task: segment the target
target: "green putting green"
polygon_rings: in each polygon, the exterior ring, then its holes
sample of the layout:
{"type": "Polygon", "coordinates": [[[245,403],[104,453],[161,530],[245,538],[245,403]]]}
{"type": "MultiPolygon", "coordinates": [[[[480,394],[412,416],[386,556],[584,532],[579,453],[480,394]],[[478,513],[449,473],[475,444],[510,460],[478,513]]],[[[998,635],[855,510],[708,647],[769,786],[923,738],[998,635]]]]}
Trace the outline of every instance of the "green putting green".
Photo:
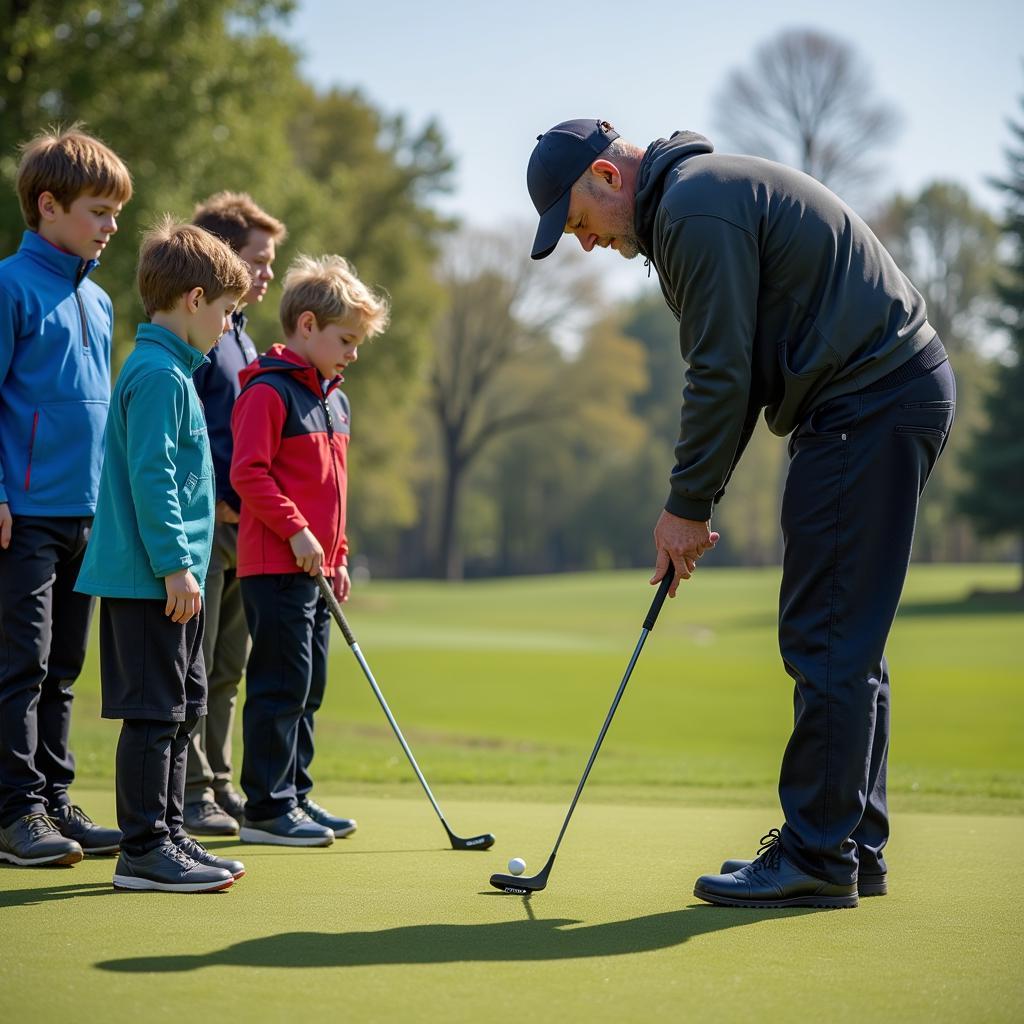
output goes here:
{"type": "MultiPolygon", "coordinates": [[[[745,911],[708,907],[691,897],[694,880],[728,857],[751,856],[762,833],[780,824],[774,784],[791,717],[791,689],[774,644],[778,571],[703,569],[666,608],[645,649],[563,844],[547,890],[526,901],[490,890],[487,877],[521,855],[531,875],[542,867],[630,654],[653,592],[638,572],[447,584],[377,581],[359,587],[346,612],[368,661],[456,833],[493,831],[499,843],[489,852],[453,852],[353,658],[335,633],[326,702],[317,717],[316,799],[360,821],[359,832],[324,851],[298,851],[211,841],[211,848],[246,860],[248,875],[221,895],[115,894],[112,859],[90,859],[70,869],[0,868],[0,1022],[217,1020],[292,1021],[316,1015],[367,1021],[671,1020],[1012,1021],[1024,1020],[1023,905],[1013,870],[1024,836],[1024,692],[1020,651],[1022,602],[972,594],[1014,587],[1018,570],[1012,565],[914,568],[888,650],[893,670],[891,894],[846,911],[745,911]]],[[[98,644],[93,644],[77,693],[72,738],[80,769],[72,797],[99,821],[113,822],[112,770],[118,723],[99,720],[98,644]]]]}
{"type": "MultiPolygon", "coordinates": [[[[1008,866],[1024,844],[1024,818],[904,813],[898,816],[890,850],[891,894],[846,911],[742,911],[705,906],[691,896],[694,878],[728,856],[750,854],[758,836],[777,821],[769,810],[600,803],[578,807],[546,890],[526,900],[491,891],[486,879],[513,855],[525,856],[530,873],[542,867],[565,810],[561,803],[451,800],[446,811],[457,830],[494,830],[499,843],[488,853],[451,851],[425,799],[359,796],[344,801],[333,795],[324,801],[359,818],[360,831],[325,850],[299,851],[211,841],[211,848],[243,858],[249,874],[220,895],[116,894],[110,887],[112,860],[90,859],[70,869],[0,869],[0,987],[5,1021],[105,1020],[110,1021],[347,1019],[357,1021],[588,1020],[1018,1021],[1022,1005],[1020,896],[1008,866]]],[[[83,791],[81,797],[110,814],[109,796],[83,791]]]]}

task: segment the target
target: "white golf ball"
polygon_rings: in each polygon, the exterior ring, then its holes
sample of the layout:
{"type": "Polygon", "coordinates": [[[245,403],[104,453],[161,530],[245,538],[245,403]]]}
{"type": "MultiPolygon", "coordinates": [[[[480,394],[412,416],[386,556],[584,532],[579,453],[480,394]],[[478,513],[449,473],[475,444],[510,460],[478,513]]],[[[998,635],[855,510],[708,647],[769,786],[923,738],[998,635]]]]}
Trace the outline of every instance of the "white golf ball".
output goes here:
{"type": "Polygon", "coordinates": [[[522,874],[526,867],[525,861],[521,858],[516,857],[511,859],[508,864],[508,869],[510,873],[517,876],[522,874]]]}

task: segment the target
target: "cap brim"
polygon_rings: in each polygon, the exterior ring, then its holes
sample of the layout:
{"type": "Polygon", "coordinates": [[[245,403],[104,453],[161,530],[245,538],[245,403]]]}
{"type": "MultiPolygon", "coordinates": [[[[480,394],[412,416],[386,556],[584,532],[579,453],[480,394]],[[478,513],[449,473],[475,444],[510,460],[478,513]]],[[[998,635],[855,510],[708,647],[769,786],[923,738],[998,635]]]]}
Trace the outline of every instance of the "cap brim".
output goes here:
{"type": "Polygon", "coordinates": [[[550,207],[541,216],[532,251],[532,259],[539,260],[545,258],[554,250],[565,229],[571,198],[571,189],[567,189],[565,193],[550,207]]]}

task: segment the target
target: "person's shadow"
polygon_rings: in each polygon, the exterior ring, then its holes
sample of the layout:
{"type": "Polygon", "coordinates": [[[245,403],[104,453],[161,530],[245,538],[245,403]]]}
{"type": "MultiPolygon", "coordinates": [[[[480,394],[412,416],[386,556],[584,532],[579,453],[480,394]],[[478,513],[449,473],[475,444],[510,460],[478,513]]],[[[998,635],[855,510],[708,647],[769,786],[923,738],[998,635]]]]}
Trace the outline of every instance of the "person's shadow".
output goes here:
{"type": "Polygon", "coordinates": [[[296,968],[365,966],[369,965],[556,960],[631,954],[667,948],[684,943],[694,936],[780,916],[798,916],[811,910],[738,910],[700,905],[621,921],[576,927],[582,923],[572,919],[535,919],[526,899],[528,919],[500,923],[415,925],[381,930],[332,933],[293,932],[243,941],[220,950],[194,955],[167,956],[163,954],[101,961],[95,965],[104,971],[161,973],[190,971],[209,966],[296,968]]]}

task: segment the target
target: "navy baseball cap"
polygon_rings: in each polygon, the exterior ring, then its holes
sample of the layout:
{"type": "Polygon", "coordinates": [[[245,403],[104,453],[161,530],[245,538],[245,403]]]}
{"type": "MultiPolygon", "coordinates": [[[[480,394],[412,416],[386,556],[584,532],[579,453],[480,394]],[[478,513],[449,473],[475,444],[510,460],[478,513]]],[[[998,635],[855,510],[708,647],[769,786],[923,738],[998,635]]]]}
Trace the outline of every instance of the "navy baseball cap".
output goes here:
{"type": "Polygon", "coordinates": [[[543,259],[553,251],[565,229],[570,202],[570,188],[618,135],[609,122],[595,119],[577,119],[561,122],[539,137],[528,164],[527,183],[529,192],[540,218],[532,252],[532,259],[543,259]]]}

